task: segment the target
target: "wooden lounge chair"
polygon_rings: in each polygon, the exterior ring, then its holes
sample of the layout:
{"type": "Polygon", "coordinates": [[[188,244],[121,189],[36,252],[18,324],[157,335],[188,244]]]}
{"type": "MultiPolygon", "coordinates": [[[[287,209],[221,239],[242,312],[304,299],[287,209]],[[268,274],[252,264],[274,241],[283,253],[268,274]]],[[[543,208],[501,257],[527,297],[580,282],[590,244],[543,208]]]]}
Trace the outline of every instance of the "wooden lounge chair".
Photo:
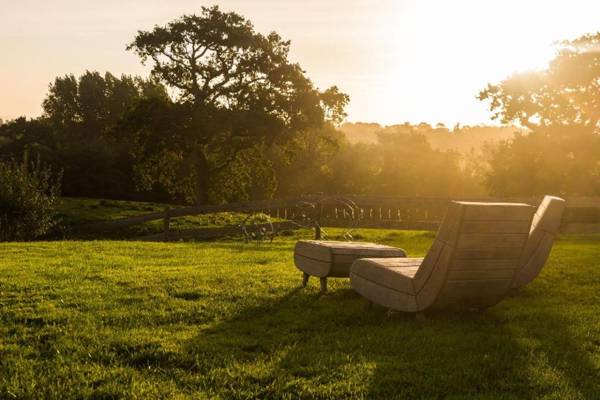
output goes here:
{"type": "Polygon", "coordinates": [[[327,291],[327,277],[349,277],[350,269],[352,264],[356,259],[368,257],[405,257],[406,253],[401,249],[374,243],[360,242],[329,241],[321,240],[302,240],[297,242],[294,253],[294,260],[296,267],[303,272],[303,286],[306,286],[309,276],[315,276],[320,278],[321,288],[321,292],[327,291]]]}
{"type": "Polygon", "coordinates": [[[494,203],[452,202],[432,246],[425,258],[359,259],[352,264],[350,276],[353,289],[371,302],[399,311],[418,312],[433,308],[462,308],[483,309],[498,303],[510,292],[515,276],[519,270],[535,208],[527,204],[513,203],[494,203]]]}
{"type": "Polygon", "coordinates": [[[545,196],[534,216],[532,224],[530,228],[529,237],[525,249],[520,270],[517,274],[513,284],[513,288],[520,288],[532,281],[540,272],[548,258],[555,238],[558,233],[562,216],[565,206],[565,200],[561,198],[552,196],[545,196]]]}

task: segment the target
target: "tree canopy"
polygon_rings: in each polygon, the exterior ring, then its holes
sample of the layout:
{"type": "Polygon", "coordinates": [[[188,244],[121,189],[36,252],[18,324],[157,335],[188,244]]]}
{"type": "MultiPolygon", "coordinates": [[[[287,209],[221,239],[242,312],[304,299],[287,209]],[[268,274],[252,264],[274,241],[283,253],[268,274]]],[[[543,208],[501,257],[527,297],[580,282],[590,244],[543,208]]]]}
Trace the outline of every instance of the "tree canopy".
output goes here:
{"type": "Polygon", "coordinates": [[[538,195],[550,193],[576,195],[597,195],[600,191],[600,56],[598,50],[600,43],[600,33],[581,36],[576,39],[561,42],[555,57],[546,69],[515,74],[497,84],[491,84],[479,94],[479,99],[489,102],[493,117],[504,123],[517,123],[530,129],[528,135],[519,135],[489,150],[489,170],[486,181],[492,195],[538,195]]]}
{"type": "Polygon", "coordinates": [[[598,128],[600,117],[600,54],[598,50],[600,43],[600,33],[581,36],[574,40],[560,42],[556,57],[550,62],[548,69],[516,73],[497,84],[490,84],[478,94],[480,99],[488,102],[494,118],[504,123],[517,123],[531,129],[556,125],[571,125],[576,124],[598,128]]]}
{"type": "Polygon", "coordinates": [[[65,132],[79,135],[87,140],[98,138],[114,127],[129,107],[133,106],[136,101],[142,98],[168,98],[166,88],[156,80],[124,75],[119,78],[108,72],[103,75],[96,71],[87,71],[78,78],[71,74],[56,78],[49,88],[49,92],[43,102],[44,118],[48,118],[54,126],[61,129],[65,132]]]}
{"type": "Polygon", "coordinates": [[[471,196],[592,195],[600,195],[600,34],[593,34],[560,43],[557,54],[545,70],[516,73],[499,82],[490,84],[478,94],[481,100],[489,103],[493,117],[504,123],[503,127],[417,124],[408,123],[386,126],[362,123],[342,124],[349,98],[335,86],[321,90],[315,86],[298,64],[289,60],[290,43],[275,33],[263,34],[256,31],[250,21],[237,14],[211,7],[137,34],[128,47],[152,68],[150,78],[87,71],[79,77],[71,74],[58,77],[51,83],[43,105],[43,116],[33,119],[19,118],[0,124],[0,160],[37,158],[63,173],[62,195],[195,203],[216,203],[239,200],[301,195],[307,193],[445,196],[471,196]]]}
{"type": "Polygon", "coordinates": [[[200,15],[186,15],[162,27],[156,27],[150,31],[140,31],[128,48],[140,56],[143,62],[152,62],[152,75],[169,87],[174,95],[173,104],[159,104],[154,100],[143,103],[130,112],[128,120],[122,126],[136,137],[138,165],[150,167],[161,163],[161,173],[140,167],[140,171],[153,172],[143,175],[148,183],[162,179],[188,181],[190,194],[198,204],[207,202],[212,189],[219,184],[214,179],[241,157],[253,153],[263,146],[286,146],[305,131],[318,131],[324,124],[342,121],[348,97],[335,87],[320,92],[305,75],[299,65],[288,60],[290,43],[273,32],[265,36],[255,31],[252,23],[234,12],[223,12],[216,6],[210,8],[203,7],[200,15]],[[160,136],[165,135],[165,128],[169,133],[168,139],[161,141],[160,136]],[[151,116],[159,108],[162,113],[155,118],[151,116]],[[156,141],[165,144],[159,149],[155,145],[156,141]]]}

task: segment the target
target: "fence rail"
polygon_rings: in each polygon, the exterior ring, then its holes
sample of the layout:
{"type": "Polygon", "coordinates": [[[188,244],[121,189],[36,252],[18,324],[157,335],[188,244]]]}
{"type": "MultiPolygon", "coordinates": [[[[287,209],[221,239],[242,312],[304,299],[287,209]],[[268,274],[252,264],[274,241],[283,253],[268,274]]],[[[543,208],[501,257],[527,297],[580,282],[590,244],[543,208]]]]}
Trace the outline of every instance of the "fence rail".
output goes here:
{"type": "MultiPolygon", "coordinates": [[[[450,198],[362,196],[351,195],[333,196],[311,195],[295,198],[244,202],[194,207],[183,207],[100,223],[95,228],[115,229],[157,220],[163,220],[163,232],[142,238],[149,240],[175,240],[195,237],[200,238],[223,235],[230,235],[240,231],[240,227],[230,227],[210,229],[197,229],[177,232],[171,230],[170,221],[175,218],[203,214],[223,212],[263,213],[275,218],[287,221],[295,221],[308,218],[313,221],[316,231],[316,238],[320,235],[320,226],[345,227],[354,226],[359,227],[436,230],[446,211],[450,198]]],[[[562,233],[600,233],[600,197],[573,197],[568,199],[561,226],[562,233]]],[[[521,202],[536,206],[541,202],[541,198],[472,198],[459,200],[480,201],[498,201],[521,202]]],[[[294,224],[275,224],[278,229],[292,229],[294,224]]]]}

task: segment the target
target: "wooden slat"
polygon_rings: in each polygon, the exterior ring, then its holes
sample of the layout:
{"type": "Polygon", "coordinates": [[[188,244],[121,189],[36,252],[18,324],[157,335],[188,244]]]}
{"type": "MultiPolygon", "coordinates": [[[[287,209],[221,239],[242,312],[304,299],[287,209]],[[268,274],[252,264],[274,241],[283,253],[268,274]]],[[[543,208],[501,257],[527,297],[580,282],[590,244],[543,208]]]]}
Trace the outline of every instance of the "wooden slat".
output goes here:
{"type": "Polygon", "coordinates": [[[512,279],[515,273],[515,267],[510,269],[487,269],[465,270],[450,270],[448,274],[448,281],[462,281],[481,280],[512,279]]]}
{"type": "Polygon", "coordinates": [[[461,234],[458,241],[457,248],[460,249],[477,249],[493,247],[498,248],[514,248],[521,249],[527,239],[528,235],[524,233],[515,234],[493,233],[475,233],[477,234],[470,233],[465,234],[461,234]]]}
{"type": "Polygon", "coordinates": [[[335,263],[351,263],[355,260],[359,258],[366,258],[389,257],[405,257],[404,251],[397,249],[391,249],[391,250],[372,252],[368,254],[363,253],[349,254],[334,254],[333,259],[335,263]]]}
{"type": "Polygon", "coordinates": [[[490,223],[489,221],[464,221],[461,230],[464,233],[488,233],[492,232],[499,233],[523,233],[528,234],[530,227],[529,221],[523,220],[525,221],[494,221],[490,223]]]}
{"type": "Polygon", "coordinates": [[[519,266],[519,259],[454,259],[450,267],[453,270],[462,270],[485,269],[517,269],[519,266]]]}
{"type": "Polygon", "coordinates": [[[330,247],[319,245],[319,241],[304,240],[302,241],[298,241],[296,244],[294,253],[299,255],[313,259],[325,262],[332,262],[332,252],[330,247]]]}
{"type": "Polygon", "coordinates": [[[358,275],[351,274],[353,290],[375,303],[393,309],[401,309],[407,311],[418,311],[416,297],[413,295],[382,286],[358,275]]]}
{"type": "Polygon", "coordinates": [[[427,253],[426,257],[422,259],[421,267],[415,276],[415,280],[414,285],[416,290],[419,291],[421,290],[427,281],[431,279],[437,264],[439,263],[443,254],[444,249],[451,249],[450,247],[445,245],[442,241],[435,240],[427,253]]]}
{"type": "Polygon", "coordinates": [[[422,264],[423,258],[394,257],[390,257],[382,258],[372,257],[374,258],[369,258],[369,262],[376,263],[378,267],[385,268],[395,269],[393,268],[411,268],[415,267],[418,268],[422,264]]]}
{"type": "Polygon", "coordinates": [[[371,243],[367,243],[363,247],[363,243],[359,242],[349,242],[345,247],[336,247],[332,248],[332,252],[336,257],[340,255],[348,255],[359,256],[364,258],[369,257],[399,257],[405,255],[403,251],[400,249],[389,246],[381,245],[375,245],[371,243]]]}
{"type": "MultiPolygon", "coordinates": [[[[446,272],[447,265],[451,262],[453,251],[451,247],[446,245],[440,245],[440,251],[439,255],[430,267],[429,275],[423,285],[418,288],[417,301],[420,309],[425,309],[432,305],[436,299],[445,282],[447,274],[446,272]]],[[[424,262],[427,262],[427,256],[424,262]]]]}
{"type": "Polygon", "coordinates": [[[455,255],[454,255],[456,259],[518,259],[521,255],[521,248],[488,248],[486,249],[459,249],[455,250],[455,255]]]}
{"type": "Polygon", "coordinates": [[[331,262],[320,261],[305,257],[295,253],[294,257],[294,261],[297,268],[306,273],[313,276],[324,277],[328,276],[331,271],[331,262]]]}
{"type": "Polygon", "coordinates": [[[449,206],[439,231],[437,235],[437,239],[452,246],[453,247],[458,235],[465,210],[465,205],[459,202],[452,202],[449,206]]]}
{"type": "Polygon", "coordinates": [[[440,297],[435,304],[435,308],[469,307],[478,308],[483,308],[491,306],[503,299],[510,287],[511,280],[505,279],[499,280],[465,281],[447,281],[440,297]]]}
{"type": "Polygon", "coordinates": [[[534,211],[533,207],[526,204],[514,203],[477,203],[461,202],[461,204],[465,204],[466,207],[464,217],[465,221],[474,220],[479,220],[492,221],[496,220],[503,221],[531,221],[532,216],[534,211]]]}

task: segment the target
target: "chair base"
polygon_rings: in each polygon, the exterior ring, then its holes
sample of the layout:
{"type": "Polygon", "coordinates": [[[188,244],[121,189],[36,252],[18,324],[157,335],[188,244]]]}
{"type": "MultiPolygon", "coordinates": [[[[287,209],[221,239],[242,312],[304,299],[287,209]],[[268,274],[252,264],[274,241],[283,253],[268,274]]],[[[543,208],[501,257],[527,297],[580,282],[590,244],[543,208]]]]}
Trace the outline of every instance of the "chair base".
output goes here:
{"type": "MultiPolygon", "coordinates": [[[[320,292],[323,293],[327,292],[327,278],[325,277],[321,277],[320,280],[320,292]]],[[[305,273],[303,273],[302,283],[302,287],[306,287],[308,283],[310,276],[309,274],[305,273]]]]}
{"type": "Polygon", "coordinates": [[[327,292],[327,279],[326,277],[322,277],[321,279],[320,277],[320,289],[321,293],[323,293],[327,292]]]}
{"type": "Polygon", "coordinates": [[[303,273],[302,286],[302,287],[306,287],[307,286],[310,275],[306,273],[303,273]]]}

